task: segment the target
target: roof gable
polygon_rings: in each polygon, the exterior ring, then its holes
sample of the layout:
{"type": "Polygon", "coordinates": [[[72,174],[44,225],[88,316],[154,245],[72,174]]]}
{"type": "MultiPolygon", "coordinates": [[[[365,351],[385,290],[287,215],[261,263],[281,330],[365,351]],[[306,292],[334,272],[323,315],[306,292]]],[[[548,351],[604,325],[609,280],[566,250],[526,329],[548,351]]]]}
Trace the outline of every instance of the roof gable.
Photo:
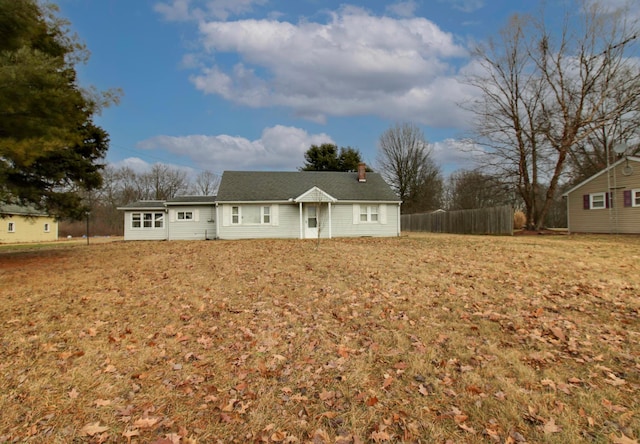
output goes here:
{"type": "Polygon", "coordinates": [[[629,161],[633,162],[640,163],[640,157],[630,156],[625,156],[609,166],[609,167],[604,169],[588,178],[572,188],[563,194],[563,196],[567,196],[571,193],[575,191],[604,174],[611,170],[615,168],[622,163],[629,161]]]}
{"type": "Polygon", "coordinates": [[[291,172],[224,171],[218,193],[218,202],[242,202],[291,201],[301,197],[315,187],[338,201],[376,201],[399,202],[398,198],[380,174],[368,172],[366,176],[366,182],[359,182],[355,172],[311,172],[307,171],[291,172]]]}
{"type": "Polygon", "coordinates": [[[296,202],[334,202],[337,200],[316,186],[315,186],[293,200],[296,202]]]}

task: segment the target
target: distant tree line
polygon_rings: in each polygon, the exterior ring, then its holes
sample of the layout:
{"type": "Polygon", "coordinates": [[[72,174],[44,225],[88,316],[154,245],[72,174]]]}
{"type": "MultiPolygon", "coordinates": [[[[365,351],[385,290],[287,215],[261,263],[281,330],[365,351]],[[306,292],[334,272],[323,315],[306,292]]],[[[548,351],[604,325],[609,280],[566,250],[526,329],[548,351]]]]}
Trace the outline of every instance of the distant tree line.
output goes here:
{"type": "Polygon", "coordinates": [[[89,218],[90,235],[122,235],[124,231],[124,221],[123,212],[116,208],[141,200],[167,200],[177,196],[186,195],[216,195],[221,178],[219,174],[206,170],[201,172],[191,180],[186,171],[172,166],[156,163],[147,172],[137,172],[126,166],[117,168],[112,166],[106,166],[102,173],[103,182],[100,188],[84,193],[83,199],[87,209],[84,220],[80,221],[63,220],[60,226],[60,235],[80,236],[86,234],[86,217],[89,218]]]}

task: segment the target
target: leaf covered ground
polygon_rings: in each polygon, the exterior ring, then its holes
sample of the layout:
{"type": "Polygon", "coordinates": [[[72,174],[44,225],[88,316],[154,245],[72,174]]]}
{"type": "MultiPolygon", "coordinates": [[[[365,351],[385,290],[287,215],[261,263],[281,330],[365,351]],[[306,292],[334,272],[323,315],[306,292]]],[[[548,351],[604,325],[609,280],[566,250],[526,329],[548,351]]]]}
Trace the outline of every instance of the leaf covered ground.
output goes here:
{"type": "Polygon", "coordinates": [[[346,443],[385,442],[456,443],[593,442],[636,443],[640,434],[640,238],[627,236],[484,237],[412,234],[401,238],[324,240],[320,243],[292,240],[109,243],[0,253],[0,442],[93,443],[346,443]]]}

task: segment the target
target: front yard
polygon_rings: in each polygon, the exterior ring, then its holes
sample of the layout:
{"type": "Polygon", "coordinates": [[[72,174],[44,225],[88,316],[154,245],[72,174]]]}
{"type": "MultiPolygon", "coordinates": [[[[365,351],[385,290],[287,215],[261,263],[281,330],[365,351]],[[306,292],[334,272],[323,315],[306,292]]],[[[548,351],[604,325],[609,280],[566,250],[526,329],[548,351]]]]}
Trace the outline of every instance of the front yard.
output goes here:
{"type": "Polygon", "coordinates": [[[634,443],[640,435],[640,237],[616,236],[485,237],[411,234],[401,238],[324,240],[320,242],[289,240],[111,243],[0,251],[0,442],[244,443],[483,442],[595,442],[634,443]]]}

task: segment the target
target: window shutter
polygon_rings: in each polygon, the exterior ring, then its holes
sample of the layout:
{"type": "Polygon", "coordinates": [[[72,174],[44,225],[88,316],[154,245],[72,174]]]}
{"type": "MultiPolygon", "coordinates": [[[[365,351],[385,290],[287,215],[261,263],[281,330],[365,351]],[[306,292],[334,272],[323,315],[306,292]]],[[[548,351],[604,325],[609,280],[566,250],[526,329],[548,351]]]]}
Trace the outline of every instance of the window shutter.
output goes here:
{"type": "Polygon", "coordinates": [[[612,193],[609,192],[605,193],[605,208],[612,208],[613,204],[612,206],[611,194],[612,193]]]}
{"type": "Polygon", "coordinates": [[[174,222],[176,217],[175,216],[176,211],[172,209],[170,210],[169,211],[169,218],[170,222],[174,222]]]}
{"type": "Polygon", "coordinates": [[[624,190],[624,194],[623,192],[624,198],[624,207],[631,207],[632,205],[632,191],[630,190],[624,190]]]}
{"type": "Polygon", "coordinates": [[[199,211],[197,208],[194,212],[194,220],[195,222],[199,222],[199,211]]]}
{"type": "Polygon", "coordinates": [[[279,225],[279,205],[275,204],[271,206],[271,225],[275,226],[279,225]]]}
{"type": "Polygon", "coordinates": [[[353,207],[353,224],[359,224],[360,212],[360,205],[356,204],[353,204],[352,209],[353,207]]]}
{"type": "Polygon", "coordinates": [[[387,224],[387,206],[386,204],[383,204],[379,205],[379,213],[380,223],[383,224],[387,224]]]}
{"type": "Polygon", "coordinates": [[[222,205],[222,225],[225,226],[229,226],[231,217],[230,213],[232,208],[228,205],[222,205]]]}
{"type": "Polygon", "coordinates": [[[587,210],[590,209],[590,197],[587,193],[586,195],[583,195],[583,209],[587,210]]]}

